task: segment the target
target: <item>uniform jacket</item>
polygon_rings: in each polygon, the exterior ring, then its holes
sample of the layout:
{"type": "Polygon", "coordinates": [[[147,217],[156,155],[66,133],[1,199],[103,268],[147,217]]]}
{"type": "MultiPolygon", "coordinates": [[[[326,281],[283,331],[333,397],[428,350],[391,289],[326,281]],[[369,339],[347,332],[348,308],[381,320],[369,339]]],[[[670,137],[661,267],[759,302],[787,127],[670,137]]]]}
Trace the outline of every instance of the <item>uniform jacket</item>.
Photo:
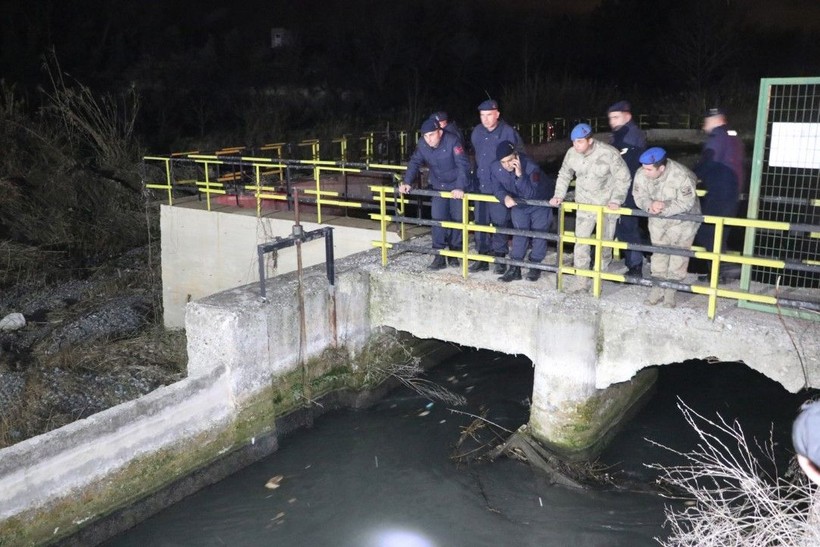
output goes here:
{"type": "Polygon", "coordinates": [[[701,210],[695,190],[697,179],[694,173],[680,163],[667,159],[666,167],[663,173],[655,180],[648,178],[642,170],[637,172],[634,181],[633,190],[634,200],[639,208],[648,212],[652,201],[662,201],[666,205],[660,215],[649,217],[650,232],[654,223],[671,223],[680,226],[681,231],[694,234],[700,222],[674,219],[663,219],[658,217],[667,217],[679,214],[700,214],[701,210]]]}
{"type": "Polygon", "coordinates": [[[495,196],[502,204],[507,195],[516,198],[521,198],[529,200],[546,200],[552,197],[554,189],[554,179],[546,176],[537,164],[523,154],[519,153],[522,169],[522,177],[516,177],[515,172],[510,172],[503,168],[498,160],[493,163],[491,171],[497,189],[495,196]]]}
{"type": "Polygon", "coordinates": [[[496,160],[496,150],[499,143],[506,140],[513,143],[517,152],[523,152],[524,146],[523,140],[515,129],[500,118],[497,125],[492,131],[488,131],[483,125],[479,124],[472,130],[471,141],[475,153],[476,169],[476,175],[480,185],[480,192],[484,194],[495,194],[496,190],[491,171],[492,166],[496,160]]]}
{"type": "Polygon", "coordinates": [[[418,142],[416,149],[409,160],[404,179],[406,183],[412,184],[418,175],[422,166],[426,165],[429,169],[428,182],[431,189],[442,191],[449,191],[454,189],[467,190],[469,186],[470,166],[469,160],[459,139],[453,134],[443,131],[441,141],[436,148],[430,147],[422,137],[418,142]]]}
{"type": "Polygon", "coordinates": [[[634,122],[634,120],[631,120],[612,133],[611,145],[619,151],[633,177],[641,165],[639,160],[640,156],[646,149],[646,139],[644,133],[634,122]]]}
{"type": "Polygon", "coordinates": [[[556,186],[555,197],[563,199],[566,195],[569,184],[574,177],[576,181],[576,189],[575,202],[602,205],[612,202],[621,204],[625,201],[632,177],[626,164],[620,155],[618,150],[607,144],[592,139],[592,144],[586,155],[582,154],[571,148],[567,151],[558,174],[556,186]]]}
{"type": "MultiPolygon", "coordinates": [[[[712,129],[704,145],[702,156],[695,170],[699,175],[702,164],[714,161],[728,166],[735,175],[738,191],[742,191],[745,183],[744,166],[744,150],[742,141],[734,132],[729,130],[727,124],[712,129]]],[[[705,178],[704,182],[708,184],[705,178]]]]}

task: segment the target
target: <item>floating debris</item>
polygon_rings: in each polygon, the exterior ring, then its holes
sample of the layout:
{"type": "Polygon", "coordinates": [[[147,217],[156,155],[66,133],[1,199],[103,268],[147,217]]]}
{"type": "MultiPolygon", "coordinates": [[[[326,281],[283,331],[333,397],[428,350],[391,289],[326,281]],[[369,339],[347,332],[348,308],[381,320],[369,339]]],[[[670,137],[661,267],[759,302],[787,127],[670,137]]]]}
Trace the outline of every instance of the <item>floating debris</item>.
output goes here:
{"type": "Polygon", "coordinates": [[[269,479],[265,485],[266,488],[271,489],[276,489],[280,487],[280,484],[283,479],[283,475],[277,475],[269,479]]]}
{"type": "Polygon", "coordinates": [[[429,402],[426,406],[425,408],[429,410],[430,409],[434,406],[434,404],[433,402],[429,402]]]}
{"type": "Polygon", "coordinates": [[[421,412],[417,415],[420,417],[423,417],[429,415],[430,413],[430,411],[428,410],[426,410],[421,412]]]}

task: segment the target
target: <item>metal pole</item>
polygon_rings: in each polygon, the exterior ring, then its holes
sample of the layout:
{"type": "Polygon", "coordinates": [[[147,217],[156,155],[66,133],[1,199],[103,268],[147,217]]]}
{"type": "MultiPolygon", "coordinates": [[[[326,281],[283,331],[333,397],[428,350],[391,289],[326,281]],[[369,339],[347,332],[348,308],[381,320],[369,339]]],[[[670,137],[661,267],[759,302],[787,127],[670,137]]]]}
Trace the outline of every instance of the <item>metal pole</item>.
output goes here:
{"type": "Polygon", "coordinates": [[[333,347],[338,347],[337,318],[335,284],[335,269],[333,243],[333,228],[327,227],[325,232],[326,267],[328,282],[329,282],[328,289],[330,299],[329,304],[329,317],[331,330],[332,342],[333,347]]]}
{"type": "MultiPolygon", "coordinates": [[[[304,296],[303,277],[301,246],[302,241],[303,231],[300,220],[298,189],[294,189],[293,194],[294,198],[295,216],[295,223],[293,227],[292,234],[295,239],[297,262],[298,295],[299,309],[300,334],[299,358],[302,369],[303,396],[305,400],[305,407],[310,409],[311,403],[311,399],[306,355],[307,351],[306,332],[306,313],[304,296]]],[[[307,416],[308,421],[312,423],[312,416],[307,416]]]]}

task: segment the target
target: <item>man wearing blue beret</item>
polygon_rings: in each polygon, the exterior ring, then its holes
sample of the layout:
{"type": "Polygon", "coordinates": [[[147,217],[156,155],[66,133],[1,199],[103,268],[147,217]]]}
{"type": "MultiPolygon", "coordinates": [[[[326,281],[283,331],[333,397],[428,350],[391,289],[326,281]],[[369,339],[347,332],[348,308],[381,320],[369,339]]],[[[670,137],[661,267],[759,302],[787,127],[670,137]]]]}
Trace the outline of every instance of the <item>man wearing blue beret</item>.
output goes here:
{"type": "MultiPolygon", "coordinates": [[[[554,180],[547,177],[536,163],[532,161],[523,153],[517,151],[511,141],[502,141],[498,146],[496,152],[497,163],[493,164],[492,175],[497,183],[496,198],[510,210],[513,227],[520,230],[547,232],[552,219],[552,208],[524,203],[519,200],[547,200],[554,192],[554,180]]],[[[537,265],[545,258],[547,249],[547,240],[519,235],[513,235],[510,259],[523,261],[530,242],[532,247],[528,261],[537,265]]],[[[505,282],[522,279],[520,266],[510,266],[499,280],[505,282]]],[[[528,281],[537,281],[542,273],[540,269],[530,268],[526,277],[528,281]]]]}
{"type": "MultiPolygon", "coordinates": [[[[695,190],[697,179],[693,172],[679,163],[667,158],[666,151],[658,146],[645,151],[640,157],[642,168],[636,173],[633,188],[634,199],[638,207],[651,215],[648,222],[652,245],[685,248],[690,248],[692,244],[700,222],[667,218],[679,214],[700,215],[700,206],[695,190]]],[[[674,281],[682,281],[686,276],[689,257],[655,252],[651,262],[651,275],[656,278],[674,281]]],[[[653,286],[645,303],[652,305],[658,304],[662,300],[665,307],[674,308],[676,304],[675,300],[676,290],[653,286]]]]}
{"type": "MultiPolygon", "coordinates": [[[[585,123],[580,123],[571,130],[572,147],[567,151],[558,174],[555,193],[550,202],[554,206],[560,205],[565,198],[570,182],[575,178],[575,201],[581,203],[605,205],[614,210],[619,208],[626,198],[631,179],[628,167],[615,148],[593,138],[591,127],[585,123]]],[[[589,238],[596,226],[596,214],[588,211],[576,211],[575,236],[582,238],[589,238]]],[[[588,270],[590,266],[590,245],[576,243],[574,247],[573,264],[575,268],[588,270]]],[[[566,283],[564,288],[565,292],[586,292],[591,285],[591,280],[586,277],[577,276],[572,283],[566,283]]],[[[613,240],[618,215],[613,214],[604,215],[603,239],[613,240]]],[[[601,270],[605,269],[611,261],[612,248],[603,248],[601,270]]]]}
{"type": "MultiPolygon", "coordinates": [[[[457,137],[442,130],[434,119],[428,118],[421,126],[420,131],[422,135],[413,154],[409,160],[403,183],[398,187],[399,193],[406,194],[412,190],[412,185],[424,164],[429,168],[428,185],[430,189],[452,193],[453,199],[437,196],[432,197],[431,212],[432,220],[462,222],[462,209],[461,200],[468,185],[470,164],[461,142],[457,137]]],[[[435,250],[448,249],[462,251],[462,231],[434,225],[432,229],[432,245],[435,250]]],[[[444,256],[437,253],[428,269],[438,270],[445,268],[447,263],[444,256]]],[[[458,266],[458,259],[451,259],[451,265],[458,266]]]]}
{"type": "MultiPolygon", "coordinates": [[[[497,101],[489,99],[479,104],[478,109],[481,123],[474,128],[471,135],[471,142],[475,153],[476,173],[480,194],[495,195],[498,187],[491,174],[491,168],[496,159],[496,149],[502,141],[512,142],[517,152],[522,152],[524,148],[523,140],[516,130],[500,118],[500,113],[497,101]]],[[[487,225],[491,224],[497,228],[508,228],[510,224],[510,213],[507,207],[499,203],[477,202],[475,208],[475,224],[487,225]]],[[[489,234],[476,232],[476,251],[481,254],[492,254],[497,257],[506,257],[508,250],[508,236],[503,234],[489,234]]],[[[489,266],[487,262],[475,261],[470,267],[470,271],[488,270],[489,266]]],[[[495,273],[502,274],[506,271],[506,265],[498,263],[495,268],[495,273]]]]}

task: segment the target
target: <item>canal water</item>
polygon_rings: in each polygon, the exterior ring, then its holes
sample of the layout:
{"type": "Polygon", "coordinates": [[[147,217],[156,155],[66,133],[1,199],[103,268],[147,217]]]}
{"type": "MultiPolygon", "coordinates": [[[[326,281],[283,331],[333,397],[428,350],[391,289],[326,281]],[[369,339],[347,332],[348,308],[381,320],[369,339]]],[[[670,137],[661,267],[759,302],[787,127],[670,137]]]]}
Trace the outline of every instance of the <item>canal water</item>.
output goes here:
{"type": "MultiPolygon", "coordinates": [[[[494,462],[459,464],[450,458],[462,434],[475,433],[457,448],[462,454],[490,440],[499,429],[471,416],[478,416],[510,431],[527,422],[533,375],[530,360],[485,351],[467,350],[427,373],[428,378],[467,398],[467,406],[455,408],[424,398],[406,388],[398,388],[372,408],[361,411],[335,411],[320,417],[312,428],[296,432],[281,440],[279,452],[189,497],[105,544],[111,546],[199,546],[246,545],[396,547],[495,546],[649,546],[666,537],[664,506],[672,502],[656,494],[633,491],[577,491],[549,485],[543,476],[524,463],[502,457],[494,462]],[[475,431],[469,425],[485,424],[475,431]]],[[[644,463],[680,463],[680,458],[645,441],[647,437],[677,449],[692,449],[698,441],[675,405],[681,400],[708,417],[738,418],[747,434],[767,440],[771,428],[775,442],[788,453],[790,423],[805,395],[794,395],[742,364],[710,364],[696,361],[661,367],[656,394],[614,440],[599,460],[611,474],[649,485],[657,474],[644,463]]]]}

